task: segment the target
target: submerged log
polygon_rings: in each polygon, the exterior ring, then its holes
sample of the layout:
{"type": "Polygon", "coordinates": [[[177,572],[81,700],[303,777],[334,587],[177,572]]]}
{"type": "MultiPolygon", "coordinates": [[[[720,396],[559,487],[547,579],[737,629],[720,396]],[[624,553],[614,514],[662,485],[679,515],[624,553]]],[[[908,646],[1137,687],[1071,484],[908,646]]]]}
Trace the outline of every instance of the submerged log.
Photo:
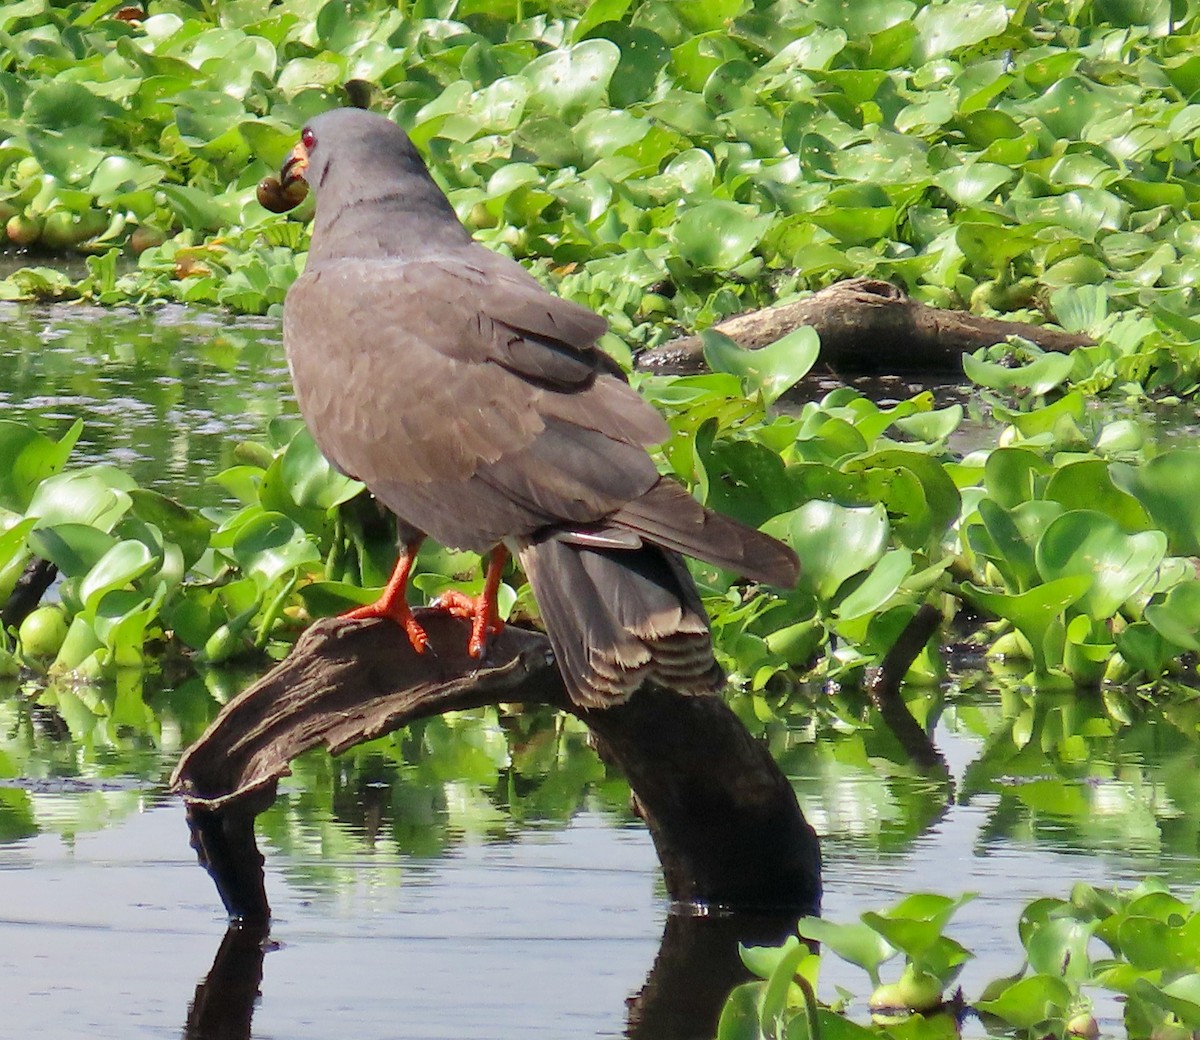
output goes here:
{"type": "Polygon", "coordinates": [[[286,660],[228,704],[177,765],[170,784],[184,795],[197,856],[212,875],[231,918],[262,922],[270,915],[252,820],[273,802],[276,782],[297,754],[322,745],[334,754],[430,715],[506,702],[544,703],[578,716],[592,731],[602,756],[623,770],[657,849],[669,896],[679,903],[757,911],[817,912],[821,893],[819,845],[789,785],[763,744],[754,739],[721,698],[690,696],[646,686],[625,704],[602,710],[583,710],[569,701],[544,635],[510,626],[491,641],[482,662],[466,655],[469,622],[424,609],[416,613],[430,638],[430,651],[417,655],[397,626],[385,621],[322,620],[311,626],[286,660]]]}
{"type": "MultiPolygon", "coordinates": [[[[912,299],[890,282],[858,277],[834,284],[807,297],[729,318],[714,327],[746,349],[764,347],[799,327],[812,325],[820,336],[821,352],[818,364],[839,375],[867,375],[962,371],[961,355],[1004,341],[1011,335],[1021,336],[1047,351],[1064,352],[1095,343],[1091,338],[1049,327],[976,316],[969,313],[932,307],[912,299]]],[[[700,337],[690,335],[641,354],[636,367],[650,371],[679,373],[701,371],[705,368],[700,337]]]]}

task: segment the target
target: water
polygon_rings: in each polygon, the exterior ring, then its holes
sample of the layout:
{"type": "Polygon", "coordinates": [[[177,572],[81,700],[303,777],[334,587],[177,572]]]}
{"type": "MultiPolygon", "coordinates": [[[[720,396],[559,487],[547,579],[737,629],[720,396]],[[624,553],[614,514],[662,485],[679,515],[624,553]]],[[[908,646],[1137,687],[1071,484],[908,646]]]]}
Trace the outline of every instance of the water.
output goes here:
{"type": "Polygon", "coordinates": [[[0,303],[0,416],[28,422],[49,435],[61,436],[78,417],[85,427],[73,459],[79,462],[111,461],[126,468],[141,485],[185,499],[192,505],[218,502],[222,493],[208,478],[235,463],[234,450],[240,440],[262,439],[271,418],[295,414],[278,320],[231,317],[172,305],[144,314],[79,306],[27,307],[0,303]]]}
{"type": "MultiPolygon", "coordinates": [[[[40,688],[0,685],[0,1036],[299,1038],[607,1037],[625,1034],[632,999],[653,969],[669,911],[649,836],[627,809],[628,790],[590,753],[582,729],[545,712],[520,723],[485,712],[429,722],[411,734],[353,750],[336,762],[315,754],[300,760],[258,828],[275,919],[271,946],[259,964],[256,945],[231,951],[217,894],[188,846],[182,806],[164,790],[176,758],[220,707],[217,696],[197,679],[132,692],[155,707],[153,724],[47,710],[40,688]]],[[[968,676],[946,690],[934,737],[950,779],[926,776],[884,739],[806,717],[762,727],[824,843],[826,916],[845,921],[916,891],[979,892],[955,917],[949,933],[977,954],[961,978],[969,996],[1021,964],[1015,925],[1023,905],[1041,895],[1065,897],[1075,881],[1128,885],[1150,873],[1189,893],[1200,867],[1195,725],[1142,704],[1126,705],[1135,724],[1117,727],[1100,701],[1022,700],[985,676],[968,676]],[[1019,747],[1010,731],[1021,712],[1032,712],[1034,738],[1019,747]]],[[[293,414],[275,323],[215,318],[172,308],[151,317],[80,310],[2,308],[0,402],[5,414],[59,434],[79,415],[87,422],[77,459],[127,465],[141,483],[191,501],[220,499],[204,478],[233,462],[237,440],[262,437],[273,418],[293,414]]],[[[837,982],[865,996],[863,973],[830,958],[822,981],[826,997],[837,982]]],[[[1100,1007],[1103,1028],[1118,1029],[1119,1009],[1111,1000],[1100,1007]]],[[[677,986],[680,1009],[694,998],[694,987],[677,986]]]]}

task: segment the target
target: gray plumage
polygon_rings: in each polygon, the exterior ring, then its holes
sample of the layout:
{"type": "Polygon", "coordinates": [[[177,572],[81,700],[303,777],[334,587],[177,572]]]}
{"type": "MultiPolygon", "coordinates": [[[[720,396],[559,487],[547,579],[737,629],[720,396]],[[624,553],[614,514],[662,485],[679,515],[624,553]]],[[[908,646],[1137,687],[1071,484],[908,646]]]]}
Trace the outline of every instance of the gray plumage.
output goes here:
{"type": "Polygon", "coordinates": [[[549,293],[520,265],[473,242],[405,134],[385,118],[348,108],[318,116],[307,125],[313,139],[305,177],[317,197],[316,223],[305,272],[287,293],[283,335],[300,408],[320,448],[337,468],[358,478],[399,517],[443,544],[483,552],[502,542],[515,549],[528,576],[569,692],[583,706],[601,706],[625,699],[647,679],[694,694],[711,691],[721,684],[701,603],[679,553],[707,560],[753,579],[790,587],[798,576],[796,556],[783,544],[701,506],[678,485],[660,476],[646,449],[667,439],[669,429],[595,344],[607,323],[587,309],[549,293]]]}

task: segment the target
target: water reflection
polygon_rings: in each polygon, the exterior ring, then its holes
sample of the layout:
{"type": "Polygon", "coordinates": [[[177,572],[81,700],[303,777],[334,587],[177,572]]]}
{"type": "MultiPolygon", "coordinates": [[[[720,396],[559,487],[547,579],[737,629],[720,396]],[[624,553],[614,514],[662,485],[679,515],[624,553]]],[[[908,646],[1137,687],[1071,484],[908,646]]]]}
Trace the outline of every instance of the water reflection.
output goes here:
{"type": "MultiPolygon", "coordinates": [[[[193,993],[217,942],[217,896],[188,849],[180,808],[162,804],[161,786],[181,748],[196,738],[233,687],[210,677],[163,687],[127,678],[119,688],[5,688],[0,695],[0,946],[0,968],[21,994],[6,1011],[16,1027],[81,1013],[88,1036],[124,1037],[132,1014],[177,1033],[190,1003],[189,1035],[243,1035],[256,991],[263,993],[256,1029],[261,1035],[326,1036],[332,1018],[343,1032],[362,1037],[404,1035],[593,1036],[640,1029],[642,1036],[688,1035],[708,999],[740,973],[720,923],[689,923],[668,915],[649,838],[627,810],[627,788],[592,755],[582,728],[552,713],[472,712],[427,722],[332,760],[320,753],[299,759],[276,804],[258,820],[281,949],[267,958],[259,984],[254,945],[230,935],[198,996],[193,993]],[[73,981],[71,993],[45,997],[47,962],[73,981]],[[133,961],[150,981],[131,990],[125,969],[133,961]]],[[[1023,903],[1039,895],[1064,895],[1076,879],[1111,885],[1149,872],[1191,886],[1200,863],[1195,710],[1113,693],[1093,699],[997,688],[993,677],[975,674],[945,689],[909,693],[909,703],[945,760],[945,776],[915,767],[863,698],[817,691],[760,707],[759,735],[770,744],[825,843],[827,915],[843,921],[917,890],[982,892],[956,916],[950,934],[981,955],[963,977],[970,992],[1019,965],[1015,923],[1023,903]]],[[[830,964],[825,979],[863,992],[862,974],[830,964]]]]}
{"type": "Polygon", "coordinates": [[[242,440],[261,438],[268,422],[280,414],[295,414],[277,319],[233,317],[170,305],[142,313],[71,305],[35,307],[0,304],[0,410],[6,418],[29,422],[45,433],[60,435],[79,417],[86,425],[73,459],[78,463],[108,461],[126,468],[140,484],[173,496],[184,495],[191,506],[219,502],[222,492],[207,479],[234,463],[234,447],[242,440]]]}

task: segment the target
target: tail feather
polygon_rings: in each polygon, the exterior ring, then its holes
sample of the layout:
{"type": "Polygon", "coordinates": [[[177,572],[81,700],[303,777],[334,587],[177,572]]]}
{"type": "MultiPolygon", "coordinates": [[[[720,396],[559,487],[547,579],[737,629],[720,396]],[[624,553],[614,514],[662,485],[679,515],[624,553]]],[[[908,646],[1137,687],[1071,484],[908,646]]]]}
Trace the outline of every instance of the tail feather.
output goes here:
{"type": "Polygon", "coordinates": [[[646,543],[636,549],[607,549],[573,543],[568,532],[553,532],[519,545],[518,551],[571,698],[584,707],[602,707],[623,701],[649,680],[692,695],[714,692],[724,679],[714,659],[706,615],[683,561],[671,552],[646,543]]]}
{"type": "Polygon", "coordinates": [[[653,543],[681,554],[709,562],[751,579],[786,588],[794,587],[799,575],[799,562],[794,552],[780,541],[744,524],[706,508],[692,497],[685,488],[665,477],[638,499],[630,502],[605,519],[606,525],[633,532],[653,543]]]}

